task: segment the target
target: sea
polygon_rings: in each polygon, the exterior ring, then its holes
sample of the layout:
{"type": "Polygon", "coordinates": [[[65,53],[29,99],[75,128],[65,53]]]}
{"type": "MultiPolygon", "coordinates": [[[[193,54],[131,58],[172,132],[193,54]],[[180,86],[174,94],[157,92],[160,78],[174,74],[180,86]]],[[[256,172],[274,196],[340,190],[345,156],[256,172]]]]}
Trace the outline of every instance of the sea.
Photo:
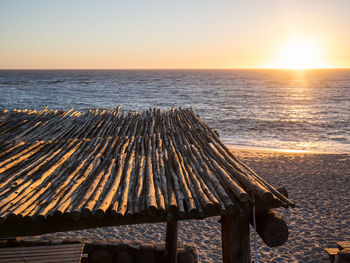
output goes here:
{"type": "Polygon", "coordinates": [[[149,108],[160,108],[166,110],[175,107],[187,108],[191,106],[201,118],[217,131],[224,142],[230,146],[241,148],[266,149],[288,151],[304,151],[346,153],[350,152],[350,69],[290,70],[245,69],[239,70],[226,70],[0,70],[0,110],[9,109],[43,109],[47,106],[52,109],[67,110],[73,108],[82,112],[92,108],[113,109],[120,105],[122,110],[142,111],[149,108]]]}

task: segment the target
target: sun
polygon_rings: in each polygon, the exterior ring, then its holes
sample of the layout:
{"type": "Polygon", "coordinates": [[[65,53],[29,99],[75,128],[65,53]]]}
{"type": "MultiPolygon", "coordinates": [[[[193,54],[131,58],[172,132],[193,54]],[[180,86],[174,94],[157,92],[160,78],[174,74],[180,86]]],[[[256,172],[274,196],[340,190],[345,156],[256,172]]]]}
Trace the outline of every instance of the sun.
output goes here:
{"type": "Polygon", "coordinates": [[[325,68],[326,65],[322,58],[323,57],[322,50],[321,46],[317,44],[310,41],[302,40],[294,40],[285,45],[279,52],[271,66],[272,68],[291,69],[300,69],[325,68]]]}

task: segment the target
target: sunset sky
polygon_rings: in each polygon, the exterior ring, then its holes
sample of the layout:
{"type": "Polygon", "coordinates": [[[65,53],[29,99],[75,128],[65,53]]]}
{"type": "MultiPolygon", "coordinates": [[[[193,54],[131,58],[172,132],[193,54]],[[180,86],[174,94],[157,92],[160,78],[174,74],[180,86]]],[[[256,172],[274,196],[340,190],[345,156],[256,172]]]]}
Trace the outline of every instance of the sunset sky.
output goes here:
{"type": "Polygon", "coordinates": [[[307,68],[330,67],[350,67],[350,0],[295,0],[291,1],[281,0],[228,1],[198,0],[154,1],[150,0],[126,1],[98,1],[78,0],[70,1],[0,0],[0,69],[85,69],[202,68],[307,68]]]}

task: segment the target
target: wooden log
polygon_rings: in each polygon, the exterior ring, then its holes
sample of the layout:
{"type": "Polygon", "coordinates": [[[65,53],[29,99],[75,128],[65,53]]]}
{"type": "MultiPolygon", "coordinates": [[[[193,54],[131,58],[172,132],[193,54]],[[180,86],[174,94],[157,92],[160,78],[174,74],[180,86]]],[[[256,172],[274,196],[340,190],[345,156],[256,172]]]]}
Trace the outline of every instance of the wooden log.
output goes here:
{"type": "MultiPolygon", "coordinates": [[[[220,207],[219,201],[220,199],[217,195],[215,190],[212,186],[210,179],[206,178],[205,175],[206,174],[203,170],[202,163],[203,165],[203,160],[199,159],[197,160],[194,152],[193,147],[190,142],[185,138],[184,137],[186,145],[190,145],[187,148],[187,155],[188,160],[190,163],[200,187],[207,197],[215,207],[220,207]]],[[[198,152],[196,156],[199,156],[198,152]]]]}
{"type": "MultiPolygon", "coordinates": [[[[205,178],[205,172],[204,172],[202,167],[198,160],[196,159],[194,154],[192,150],[192,146],[189,146],[187,150],[188,154],[187,155],[189,159],[189,161],[198,181],[199,185],[200,186],[207,197],[215,207],[220,207],[220,199],[217,195],[215,190],[209,180],[205,178]]],[[[186,141],[187,145],[191,145],[190,141],[186,141]]]]}
{"type": "Polygon", "coordinates": [[[54,117],[48,120],[40,127],[24,137],[23,140],[31,141],[40,140],[44,140],[48,141],[53,140],[66,140],[73,137],[73,131],[81,127],[80,122],[78,117],[74,117],[74,115],[68,115],[70,116],[65,116],[61,118],[54,117]]]}
{"type": "Polygon", "coordinates": [[[167,222],[166,235],[165,256],[165,262],[172,263],[177,263],[177,244],[178,226],[178,222],[176,221],[169,221],[167,222]]]}
{"type": "MultiPolygon", "coordinates": [[[[97,138],[93,136],[96,130],[96,133],[98,129],[100,121],[100,115],[94,114],[90,113],[86,114],[84,119],[84,117],[81,118],[83,123],[84,124],[80,124],[81,128],[78,131],[79,134],[75,135],[79,138],[94,139],[92,138],[96,139],[97,138]]],[[[58,134],[55,134],[56,138],[59,136],[60,136],[59,132],[58,134]]]]}
{"type": "MultiPolygon", "coordinates": [[[[114,166],[114,160],[111,162],[101,156],[101,161],[99,161],[95,164],[96,168],[89,176],[95,178],[89,182],[91,182],[83,193],[84,193],[84,198],[80,202],[80,204],[76,207],[72,213],[73,218],[79,218],[80,212],[85,217],[91,217],[92,211],[96,205],[101,194],[104,186],[106,186],[106,182],[111,174],[111,171],[114,166]]],[[[110,147],[107,141],[106,145],[110,147]]]]}
{"type": "MultiPolygon", "coordinates": [[[[177,155],[178,164],[181,168],[185,182],[186,185],[190,192],[191,199],[189,200],[194,203],[194,207],[189,209],[188,210],[189,213],[195,214],[199,213],[203,218],[205,216],[198,194],[202,194],[200,192],[196,192],[195,186],[191,179],[191,178],[193,174],[193,170],[192,169],[186,161],[184,154],[183,156],[184,151],[181,146],[183,142],[175,140],[175,137],[178,137],[172,134],[172,144],[174,147],[175,151],[174,151],[177,155]]],[[[187,199],[184,202],[189,203],[187,199]]],[[[204,196],[202,200],[205,200],[204,196]]]]}
{"type": "Polygon", "coordinates": [[[51,132],[49,136],[54,140],[58,139],[62,139],[75,138],[73,139],[81,138],[85,138],[82,136],[86,130],[90,127],[91,123],[94,119],[90,118],[86,115],[76,118],[72,120],[67,120],[67,124],[71,126],[72,127],[71,129],[66,131],[63,129],[59,130],[56,134],[51,132]]]}
{"type": "MultiPolygon", "coordinates": [[[[21,216],[25,216],[34,209],[36,211],[33,211],[34,214],[40,210],[42,211],[40,215],[42,216],[46,216],[45,210],[47,211],[51,208],[55,206],[59,199],[57,195],[61,190],[68,190],[66,186],[73,179],[74,173],[71,173],[75,167],[71,162],[65,162],[62,166],[62,168],[55,171],[53,177],[49,180],[45,181],[47,182],[42,184],[44,185],[46,184],[45,188],[47,188],[46,192],[41,195],[36,201],[31,204],[27,203],[28,207],[21,212],[21,216]],[[69,173],[69,176],[63,176],[69,173]]],[[[79,147],[79,149],[70,157],[76,164],[76,160],[80,160],[78,158],[83,150],[87,149],[83,147],[79,147]]],[[[88,144],[83,141],[82,144],[88,144]]],[[[60,192],[61,196],[64,194],[60,192]]]]}
{"type": "Polygon", "coordinates": [[[220,176],[219,178],[223,180],[223,185],[229,186],[228,187],[241,202],[247,202],[249,199],[249,197],[245,190],[232,178],[231,179],[230,174],[227,173],[224,168],[220,166],[220,165],[214,158],[210,159],[209,160],[214,168],[220,176]]]}
{"type": "Polygon", "coordinates": [[[6,114],[2,115],[1,121],[0,124],[0,138],[2,138],[6,137],[6,135],[7,131],[11,129],[11,125],[17,125],[17,127],[19,127],[24,124],[29,120],[24,117],[26,116],[20,116],[14,111],[10,111],[12,112],[6,112],[6,114]]]}
{"type": "Polygon", "coordinates": [[[188,165],[190,180],[191,178],[191,183],[193,184],[198,198],[202,206],[207,210],[212,209],[214,205],[210,199],[208,197],[205,190],[203,190],[205,185],[201,185],[201,182],[203,182],[199,179],[200,177],[196,168],[195,169],[195,165],[190,161],[189,162],[189,167],[188,165]]]}
{"type": "MultiPolygon", "coordinates": [[[[198,209],[195,204],[194,197],[191,191],[190,186],[188,183],[188,176],[187,172],[184,168],[182,158],[180,160],[180,153],[176,150],[174,146],[175,146],[171,139],[171,138],[166,135],[164,137],[164,142],[166,143],[168,152],[168,156],[170,161],[170,163],[174,168],[175,175],[178,177],[177,179],[181,187],[181,193],[183,194],[186,205],[188,210],[186,211],[189,213],[195,213],[199,210],[198,209]]],[[[168,125],[169,129],[172,130],[172,127],[168,125]]],[[[177,192],[174,193],[178,194],[177,192]]]]}
{"type": "Polygon", "coordinates": [[[235,210],[235,205],[230,197],[220,182],[220,180],[214,175],[212,171],[214,170],[209,167],[211,165],[209,161],[205,155],[200,147],[198,148],[191,146],[192,152],[200,164],[200,166],[203,170],[203,175],[205,176],[204,180],[210,182],[212,187],[211,188],[212,192],[217,194],[223,202],[224,206],[222,207],[224,213],[225,211],[224,210],[226,210],[233,213],[235,210]]]}
{"type": "Polygon", "coordinates": [[[95,137],[97,138],[104,137],[104,135],[107,130],[110,126],[109,124],[112,117],[112,115],[107,112],[103,111],[101,114],[101,119],[102,119],[100,127],[100,129],[96,131],[95,137]]]}
{"type": "Polygon", "coordinates": [[[148,210],[150,214],[154,214],[158,208],[158,207],[156,199],[156,194],[154,184],[153,168],[152,164],[152,160],[151,149],[152,149],[151,144],[151,137],[148,136],[147,140],[146,141],[147,145],[146,150],[147,148],[146,163],[146,175],[145,179],[146,189],[146,194],[147,210],[148,210]]]}
{"type": "MultiPolygon", "coordinates": [[[[38,152],[16,165],[11,169],[2,174],[7,178],[6,182],[2,182],[0,188],[1,189],[4,184],[10,184],[17,186],[28,178],[36,171],[37,171],[51,159],[60,152],[62,151],[62,147],[66,144],[62,141],[63,142],[52,142],[44,143],[42,148],[38,152]]],[[[0,191],[3,198],[4,192],[0,191]]]]}
{"type": "Polygon", "coordinates": [[[26,208],[20,215],[25,216],[29,213],[43,217],[47,217],[50,210],[53,209],[60,200],[64,195],[64,194],[70,190],[69,184],[79,179],[76,176],[80,166],[79,164],[82,159],[91,152],[93,146],[91,141],[83,141],[83,145],[72,155],[73,163],[71,162],[58,172],[53,180],[50,181],[50,188],[42,195],[38,201],[38,205],[33,209],[32,205],[26,208]]]}
{"type": "Polygon", "coordinates": [[[112,176],[113,172],[112,171],[115,166],[115,151],[119,150],[116,145],[118,141],[119,137],[115,137],[111,145],[108,145],[107,150],[104,156],[100,157],[104,160],[100,167],[106,167],[100,171],[100,175],[102,172],[104,175],[102,180],[98,182],[98,187],[94,193],[93,196],[85,205],[82,212],[83,216],[87,217],[91,215],[92,211],[94,210],[96,216],[100,218],[103,217],[104,213],[100,208],[99,213],[96,213],[96,207],[100,206],[101,200],[98,204],[98,199],[103,199],[104,194],[106,191],[110,181],[112,181],[112,176]]]}
{"type": "Polygon", "coordinates": [[[49,185],[46,186],[40,189],[35,189],[34,193],[29,194],[27,195],[16,203],[17,207],[9,209],[4,213],[5,214],[0,215],[6,217],[8,214],[8,221],[20,219],[24,216],[20,213],[25,210],[29,207],[35,206],[37,207],[38,205],[39,197],[41,197],[44,192],[48,189],[49,185]]]}
{"type": "Polygon", "coordinates": [[[122,186],[123,176],[124,178],[123,172],[127,163],[128,159],[128,152],[125,151],[130,142],[129,138],[125,137],[120,147],[121,147],[118,156],[116,168],[114,172],[112,181],[108,187],[108,191],[104,197],[104,202],[99,204],[97,212],[103,212],[110,208],[112,209],[112,214],[117,217],[117,210],[120,203],[121,190],[122,186]]]}
{"type": "Polygon", "coordinates": [[[17,149],[17,148],[22,149],[18,147],[20,147],[24,145],[25,144],[22,140],[22,142],[20,142],[14,145],[8,144],[9,148],[5,149],[4,145],[2,148],[2,150],[0,154],[0,161],[1,163],[3,159],[8,159],[7,154],[9,154],[13,155],[13,151],[17,149]]]}
{"type": "Polygon", "coordinates": [[[16,136],[11,139],[15,141],[16,141],[20,139],[22,139],[22,137],[23,137],[27,134],[33,132],[33,130],[37,129],[38,127],[41,128],[40,126],[43,126],[43,122],[42,121],[38,121],[35,125],[32,125],[28,128],[16,136]]]}
{"type": "Polygon", "coordinates": [[[149,214],[147,210],[146,198],[146,194],[144,190],[144,194],[141,196],[140,203],[140,217],[146,217],[148,214],[149,216],[149,214]]]}
{"type": "MultiPolygon", "coordinates": [[[[54,180],[54,176],[56,169],[59,169],[61,165],[63,165],[70,157],[72,155],[77,151],[82,141],[78,142],[77,143],[74,139],[68,146],[66,151],[61,153],[62,154],[57,155],[57,157],[52,159],[52,161],[45,169],[39,178],[39,179],[34,180],[30,181],[29,187],[27,189],[23,189],[21,196],[30,195],[33,191],[37,191],[38,188],[42,190],[48,188],[49,185],[51,180],[54,180]]],[[[19,193],[21,190],[19,189],[22,189],[25,184],[18,189],[19,193]]],[[[33,195],[35,196],[35,200],[40,196],[38,195],[33,195]]]]}
{"type": "Polygon", "coordinates": [[[70,114],[63,114],[62,116],[58,115],[54,115],[50,116],[45,122],[44,121],[40,127],[40,129],[38,128],[25,135],[26,136],[21,139],[28,141],[33,141],[46,139],[47,140],[52,140],[54,139],[53,134],[57,132],[61,134],[65,133],[69,130],[74,128],[74,125],[72,125],[73,119],[72,119],[70,114]]]}
{"type": "Polygon", "coordinates": [[[152,138],[152,164],[154,179],[154,185],[156,194],[156,198],[158,206],[158,212],[165,214],[165,211],[167,200],[165,193],[161,184],[160,166],[159,155],[156,143],[156,134],[153,134],[152,138]]]}
{"type": "Polygon", "coordinates": [[[2,173],[21,162],[25,160],[37,152],[44,147],[42,140],[41,142],[38,142],[33,145],[32,145],[21,152],[20,153],[13,156],[0,164],[0,173],[2,173]]]}
{"type": "Polygon", "coordinates": [[[173,180],[174,188],[174,192],[176,197],[178,212],[179,217],[183,217],[185,215],[184,204],[185,197],[181,190],[179,181],[178,177],[175,172],[172,168],[171,166],[168,167],[169,171],[169,172],[173,180]]]}
{"type": "Polygon", "coordinates": [[[117,211],[117,215],[119,215],[124,216],[127,210],[128,196],[129,195],[131,195],[131,189],[129,188],[131,177],[134,176],[132,173],[134,158],[134,153],[132,152],[133,148],[131,148],[131,152],[129,152],[128,161],[127,159],[125,171],[124,181],[122,189],[121,197],[117,211]]]}
{"type": "Polygon", "coordinates": [[[68,193],[60,202],[57,207],[55,212],[59,214],[64,212],[68,214],[76,207],[80,205],[79,201],[83,198],[83,193],[86,194],[88,186],[93,178],[89,178],[89,175],[94,173],[98,166],[101,161],[101,156],[105,149],[107,145],[105,140],[96,140],[96,149],[95,147],[96,152],[90,153],[89,155],[78,168],[79,168],[78,173],[79,171],[80,177],[72,186],[68,193]]]}
{"type": "Polygon", "coordinates": [[[113,205],[112,209],[112,213],[115,215],[117,214],[118,202],[114,202],[114,206],[112,200],[115,200],[114,199],[122,180],[122,175],[125,165],[127,153],[124,152],[128,145],[130,141],[127,137],[126,137],[122,143],[121,148],[118,155],[117,164],[115,172],[115,174],[113,174],[113,181],[112,181],[104,198],[104,202],[99,205],[97,209],[98,213],[100,213],[104,212],[109,208],[111,204],[113,205]]]}
{"type": "Polygon", "coordinates": [[[126,215],[127,217],[131,217],[133,215],[134,207],[134,201],[135,189],[137,185],[137,183],[138,177],[137,179],[138,173],[139,163],[140,157],[139,159],[140,145],[140,138],[139,136],[135,138],[135,147],[134,145],[135,150],[134,153],[135,157],[135,161],[134,165],[130,179],[129,187],[129,191],[127,199],[127,206],[126,215]]]}
{"type": "MultiPolygon", "coordinates": [[[[25,193],[19,196],[20,201],[15,204],[11,209],[8,209],[9,212],[17,214],[22,210],[27,209],[27,206],[30,206],[32,202],[30,200],[34,201],[37,205],[42,197],[43,191],[46,191],[46,197],[50,192],[50,200],[52,197],[52,186],[57,184],[60,179],[61,178],[55,175],[56,171],[55,170],[53,174],[45,180],[37,187],[25,193]],[[18,205],[23,205],[21,209],[18,205]]],[[[31,159],[32,162],[30,166],[25,168],[21,170],[18,176],[23,178],[21,178],[12,183],[18,185],[21,183],[26,181],[25,178],[30,174],[30,170],[26,168],[41,166],[39,165],[43,163],[39,161],[44,159],[46,154],[42,155],[42,158],[39,153],[40,160],[31,159]]],[[[62,144],[58,143],[49,143],[42,152],[47,153],[45,152],[58,148],[54,144],[62,146],[62,144]],[[55,146],[53,149],[52,146],[55,146]]],[[[76,157],[79,154],[80,148],[72,154],[72,158],[76,157]]],[[[27,179],[33,180],[32,176],[27,179]]],[[[67,164],[66,161],[63,165],[67,164]]],[[[47,200],[44,201],[47,203],[47,200]]],[[[48,159],[51,157],[47,158],[48,159]]],[[[61,169],[56,169],[59,170],[61,169]]]]}
{"type": "MultiPolygon", "coordinates": [[[[211,143],[213,143],[218,151],[222,154],[224,158],[218,157],[225,166],[230,172],[233,175],[244,185],[248,187],[257,195],[262,199],[268,202],[272,200],[273,196],[269,189],[267,188],[265,184],[261,183],[263,181],[258,178],[258,176],[253,174],[248,170],[242,167],[239,163],[235,162],[221,149],[222,143],[218,143],[217,144],[215,140],[211,140],[211,143]],[[231,164],[231,166],[227,164],[231,164]]],[[[217,134],[213,133],[215,136],[217,134]]]]}
{"type": "Polygon", "coordinates": [[[339,250],[348,249],[350,249],[350,241],[340,241],[336,242],[337,245],[339,249],[339,250]]]}
{"type": "MultiPolygon", "coordinates": [[[[23,196],[27,195],[43,182],[47,180],[56,169],[65,162],[66,162],[69,157],[77,150],[79,146],[82,142],[72,141],[68,146],[68,151],[66,152],[62,151],[57,154],[56,158],[52,158],[49,163],[45,168],[43,172],[39,178],[34,178],[34,180],[29,177],[18,187],[16,188],[16,192],[12,192],[9,196],[0,201],[6,203],[13,202],[23,196]]],[[[29,171],[27,176],[31,175],[29,171]]],[[[1,208],[4,209],[4,207],[1,208]]]]}
{"type": "MultiPolygon", "coordinates": [[[[249,198],[247,194],[240,186],[240,185],[249,189],[263,200],[267,200],[270,201],[274,196],[265,187],[261,185],[253,178],[236,170],[226,162],[224,158],[217,154],[215,152],[208,142],[205,144],[205,139],[200,136],[202,135],[195,135],[196,139],[198,140],[202,147],[206,152],[207,156],[212,157],[208,159],[216,169],[219,170],[221,175],[228,175],[222,177],[225,178],[228,176],[235,182],[236,179],[240,184],[238,188],[235,192],[235,196],[242,196],[244,200],[248,202],[249,198]],[[221,164],[224,168],[219,168],[221,164]]],[[[231,189],[236,189],[234,187],[231,189]]]]}
{"type": "Polygon", "coordinates": [[[167,185],[167,178],[165,174],[165,170],[163,156],[164,156],[163,149],[163,143],[159,131],[156,136],[157,145],[156,150],[156,158],[157,168],[159,183],[163,195],[165,208],[166,210],[169,206],[169,197],[167,185]]]}
{"type": "Polygon", "coordinates": [[[145,173],[145,166],[146,160],[145,156],[144,143],[144,137],[139,137],[138,140],[139,148],[141,149],[139,154],[138,161],[138,165],[135,174],[137,178],[137,182],[136,186],[134,190],[133,200],[133,204],[132,213],[136,215],[140,213],[142,194],[142,190],[144,189],[145,173]]]}
{"type": "Polygon", "coordinates": [[[110,137],[108,136],[114,137],[118,135],[115,132],[116,127],[120,124],[119,123],[120,119],[118,115],[119,115],[120,106],[118,106],[117,110],[110,112],[110,123],[108,124],[108,128],[105,132],[103,136],[106,137],[110,137]]]}
{"type": "MultiPolygon", "coordinates": [[[[120,180],[116,194],[112,199],[114,202],[112,200],[112,213],[116,216],[124,216],[127,212],[128,206],[130,206],[130,202],[128,203],[133,190],[130,186],[130,181],[132,182],[134,177],[135,177],[134,160],[136,156],[134,149],[135,149],[135,135],[137,130],[138,124],[138,116],[132,116],[129,123],[129,129],[125,135],[130,138],[127,147],[125,151],[125,157],[124,168],[119,167],[117,172],[121,172],[120,180]]],[[[99,212],[102,211],[99,207],[99,212]]]]}
{"type": "Polygon", "coordinates": [[[258,182],[269,190],[284,202],[290,206],[295,208],[295,204],[290,200],[277,191],[273,186],[268,183],[262,178],[256,174],[253,170],[243,163],[236,157],[232,154],[230,150],[224,145],[213,130],[209,128],[209,129],[211,136],[213,136],[214,140],[212,141],[216,141],[224,150],[222,153],[225,151],[225,156],[229,156],[232,157],[227,159],[231,164],[235,163],[233,161],[233,159],[237,165],[237,163],[252,175],[254,179],[258,181],[258,182]]]}
{"type": "Polygon", "coordinates": [[[91,113],[87,113],[85,116],[85,118],[82,118],[83,125],[82,123],[81,127],[78,132],[79,134],[76,135],[78,139],[79,138],[89,138],[88,136],[94,128],[95,126],[96,128],[98,124],[99,116],[97,115],[92,115],[91,113]]]}
{"type": "Polygon", "coordinates": [[[92,169],[91,161],[93,160],[93,156],[101,154],[101,150],[104,146],[103,140],[92,140],[88,145],[88,147],[82,156],[75,161],[74,165],[74,169],[71,174],[72,180],[68,180],[62,185],[65,187],[58,189],[58,199],[51,203],[53,205],[50,209],[50,205],[44,210],[46,215],[49,211],[51,215],[55,213],[61,215],[78,196],[78,194],[74,194],[79,192],[78,187],[80,187],[87,177],[92,169]]]}
{"type": "Polygon", "coordinates": [[[98,121],[97,125],[92,126],[91,128],[91,132],[88,136],[90,137],[88,138],[99,138],[99,136],[103,131],[105,127],[105,120],[106,116],[99,114],[98,117],[98,121]]]}
{"type": "MultiPolygon", "coordinates": [[[[255,196],[255,205],[257,213],[266,211],[270,209],[278,208],[282,207],[287,208],[289,207],[286,203],[282,201],[277,197],[274,195],[272,200],[268,202],[262,200],[255,196]]],[[[275,189],[278,191],[278,192],[287,198],[289,197],[289,195],[287,189],[283,187],[275,189]]]]}
{"type": "Polygon", "coordinates": [[[289,206],[293,207],[296,205],[281,194],[263,179],[257,175],[248,167],[239,161],[220,140],[215,132],[201,120],[199,118],[192,110],[188,110],[186,115],[189,122],[195,127],[202,130],[201,134],[205,135],[207,138],[212,136],[211,142],[215,142],[217,147],[218,151],[226,157],[229,156],[227,159],[233,167],[243,167],[243,170],[239,170],[255,180],[255,182],[253,181],[245,180],[244,176],[238,176],[243,180],[243,184],[247,183],[249,188],[253,187],[255,194],[260,195],[262,194],[267,201],[273,201],[273,197],[266,189],[270,191],[284,202],[289,206]],[[249,174],[245,173],[247,172],[248,170],[249,174]]]}
{"type": "MultiPolygon", "coordinates": [[[[259,235],[265,243],[270,247],[274,247],[279,246],[287,242],[289,234],[288,227],[286,223],[272,208],[268,210],[263,212],[256,213],[256,230],[259,235]]],[[[251,214],[250,219],[250,223],[253,227],[253,218],[251,214]]]]}
{"type": "Polygon", "coordinates": [[[168,202],[167,211],[167,218],[170,222],[172,220],[174,216],[178,214],[178,206],[175,193],[174,190],[173,184],[174,184],[171,178],[171,176],[169,170],[165,169],[165,175],[167,183],[168,202]]]}
{"type": "Polygon", "coordinates": [[[223,263],[234,263],[238,262],[243,263],[250,263],[250,245],[249,222],[249,218],[246,212],[241,215],[225,215],[221,216],[221,225],[222,241],[223,263]]]}
{"type": "Polygon", "coordinates": [[[50,143],[44,147],[43,150],[39,151],[35,154],[22,162],[16,165],[11,169],[7,170],[6,172],[2,173],[2,179],[0,185],[0,195],[2,200],[5,196],[7,191],[9,191],[8,185],[16,187],[25,180],[27,176],[27,172],[31,169],[35,168],[41,164],[46,158],[50,153],[52,149],[56,147],[55,143],[50,143]],[[6,187],[8,189],[2,189],[6,187]]]}
{"type": "Polygon", "coordinates": [[[192,162],[190,157],[191,151],[188,150],[186,145],[187,141],[186,137],[184,132],[180,132],[183,126],[181,122],[177,119],[177,115],[173,115],[173,127],[176,132],[174,136],[172,136],[178,152],[181,153],[181,160],[183,167],[186,172],[186,176],[187,182],[191,191],[191,193],[198,209],[198,213],[201,217],[205,217],[204,209],[208,210],[212,208],[213,204],[207,196],[203,190],[201,186],[197,177],[199,177],[197,170],[192,162]]]}
{"type": "Polygon", "coordinates": [[[289,194],[286,188],[285,187],[282,187],[275,189],[281,194],[287,198],[289,198],[289,194]]]}

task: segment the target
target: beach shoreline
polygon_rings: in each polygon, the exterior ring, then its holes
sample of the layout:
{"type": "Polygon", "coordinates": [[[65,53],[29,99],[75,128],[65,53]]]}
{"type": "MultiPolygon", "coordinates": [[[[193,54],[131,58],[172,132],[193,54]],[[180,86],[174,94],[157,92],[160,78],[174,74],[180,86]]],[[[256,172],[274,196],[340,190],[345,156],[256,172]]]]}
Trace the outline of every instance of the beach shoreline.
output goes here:
{"type": "Polygon", "coordinates": [[[225,144],[231,151],[236,152],[264,152],[269,153],[273,152],[282,153],[287,153],[294,154],[292,153],[299,154],[336,154],[334,155],[341,154],[350,154],[350,152],[338,152],[334,151],[316,150],[309,150],[297,149],[281,148],[277,148],[261,146],[240,145],[236,144],[226,143],[225,144]]]}
{"type": "MultiPolygon", "coordinates": [[[[350,240],[350,209],[348,205],[350,201],[349,191],[350,187],[350,155],[345,153],[302,153],[230,148],[234,155],[249,166],[262,177],[276,187],[286,187],[290,197],[298,206],[293,209],[275,209],[287,223],[289,228],[289,240],[282,246],[275,248],[268,248],[258,236],[258,254],[260,262],[329,262],[327,254],[322,250],[327,247],[336,247],[335,241],[350,240]]],[[[221,233],[219,217],[212,217],[201,220],[188,220],[179,222],[179,241],[186,243],[194,243],[199,253],[200,262],[221,262],[222,258],[221,249],[221,233]]],[[[59,238],[65,237],[82,238],[94,240],[116,238],[133,242],[163,242],[165,238],[165,223],[122,226],[51,234],[46,234],[44,238],[59,238]]],[[[254,252],[253,243],[253,233],[251,232],[252,257],[254,252]]]]}

